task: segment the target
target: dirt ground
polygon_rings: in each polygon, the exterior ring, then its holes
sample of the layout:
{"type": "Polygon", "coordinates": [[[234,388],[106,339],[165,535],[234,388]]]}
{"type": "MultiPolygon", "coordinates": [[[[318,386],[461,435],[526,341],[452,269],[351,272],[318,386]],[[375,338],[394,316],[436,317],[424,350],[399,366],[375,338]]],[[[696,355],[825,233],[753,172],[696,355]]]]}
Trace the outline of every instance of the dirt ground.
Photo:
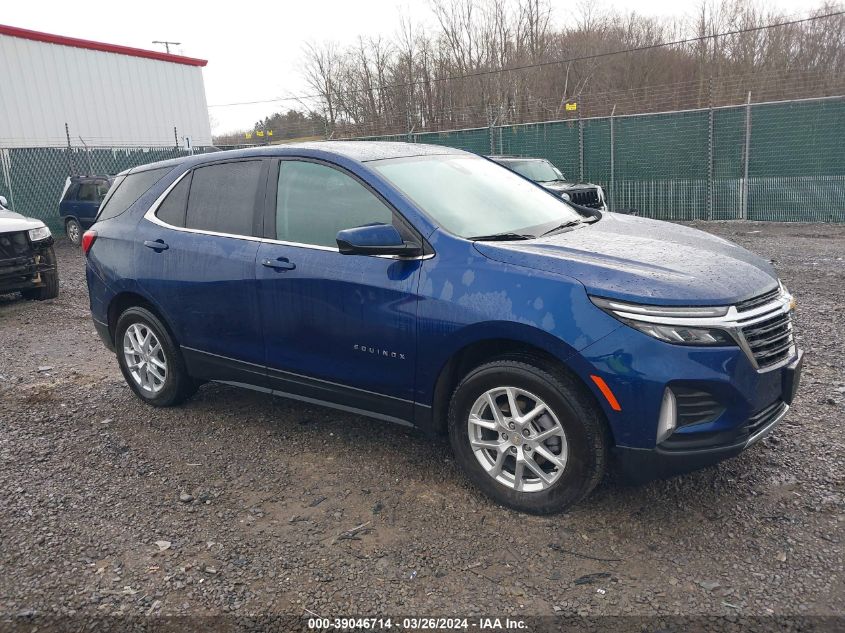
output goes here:
{"type": "Polygon", "coordinates": [[[0,297],[0,607],[1,617],[184,614],[454,615],[711,614],[730,616],[845,614],[843,554],[845,467],[845,226],[748,223],[695,224],[772,259],[799,304],[799,341],[807,353],[802,387],[791,413],[774,435],[734,459],[686,476],[632,488],[608,477],[587,501],[563,516],[537,518],[501,509],[483,497],[458,473],[446,441],[433,442],[411,430],[323,408],[212,384],[181,408],[160,410],[143,405],[125,386],[115,359],[98,340],[89,317],[82,253],[62,241],[57,245],[61,274],[61,297],[40,304],[11,295],[0,297]],[[363,525],[352,539],[341,535],[363,525]]]}

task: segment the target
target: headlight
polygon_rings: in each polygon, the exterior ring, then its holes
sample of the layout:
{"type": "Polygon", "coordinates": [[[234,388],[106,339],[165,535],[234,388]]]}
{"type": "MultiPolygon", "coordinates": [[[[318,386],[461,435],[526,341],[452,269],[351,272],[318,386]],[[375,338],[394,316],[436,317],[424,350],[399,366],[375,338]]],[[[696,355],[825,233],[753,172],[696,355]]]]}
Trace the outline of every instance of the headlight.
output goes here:
{"type": "Polygon", "coordinates": [[[737,345],[736,341],[729,331],[719,327],[707,327],[707,321],[724,317],[728,312],[728,307],[671,307],[639,305],[596,297],[591,297],[591,301],[598,307],[624,323],[648,335],[665,342],[681,345],[716,346],[737,345]]]}
{"type": "Polygon", "coordinates": [[[561,198],[567,201],[571,201],[571,197],[568,193],[564,192],[561,192],[560,195],[561,198]]]}
{"type": "Polygon", "coordinates": [[[44,226],[28,230],[28,234],[29,240],[33,242],[40,241],[51,237],[51,233],[48,227],[44,226]]]}

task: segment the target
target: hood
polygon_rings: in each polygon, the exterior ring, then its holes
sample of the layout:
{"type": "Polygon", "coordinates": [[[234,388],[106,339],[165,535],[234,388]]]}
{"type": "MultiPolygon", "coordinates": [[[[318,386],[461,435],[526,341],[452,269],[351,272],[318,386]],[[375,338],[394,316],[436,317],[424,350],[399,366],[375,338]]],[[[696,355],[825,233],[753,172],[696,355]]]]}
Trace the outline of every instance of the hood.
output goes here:
{"type": "Polygon", "coordinates": [[[0,233],[15,232],[27,230],[44,226],[42,221],[32,218],[28,218],[20,214],[11,211],[4,208],[0,208],[0,233]]]}
{"type": "Polygon", "coordinates": [[[515,242],[476,242],[476,248],[487,257],[507,263],[566,275],[581,282],[590,294],[639,303],[662,305],[731,305],[777,287],[777,275],[769,262],[737,245],[702,231],[666,222],[611,213],[602,213],[602,220],[544,238],[515,242]]]}

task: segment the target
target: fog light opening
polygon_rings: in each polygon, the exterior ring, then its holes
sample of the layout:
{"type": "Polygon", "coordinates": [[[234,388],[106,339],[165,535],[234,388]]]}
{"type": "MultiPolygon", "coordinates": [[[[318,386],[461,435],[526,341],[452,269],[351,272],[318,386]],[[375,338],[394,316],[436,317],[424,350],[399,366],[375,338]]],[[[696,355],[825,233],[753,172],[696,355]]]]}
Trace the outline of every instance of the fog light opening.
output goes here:
{"type": "Polygon", "coordinates": [[[674,431],[677,425],[677,410],[675,394],[668,387],[664,390],[657,428],[656,443],[659,444],[668,438],[674,431]]]}

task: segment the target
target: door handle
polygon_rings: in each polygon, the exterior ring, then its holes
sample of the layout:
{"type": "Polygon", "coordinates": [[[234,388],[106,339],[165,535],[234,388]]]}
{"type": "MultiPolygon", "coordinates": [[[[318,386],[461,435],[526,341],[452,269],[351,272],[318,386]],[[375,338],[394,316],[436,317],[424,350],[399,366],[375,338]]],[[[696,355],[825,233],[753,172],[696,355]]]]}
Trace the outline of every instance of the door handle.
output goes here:
{"type": "Polygon", "coordinates": [[[169,249],[169,246],[161,239],[154,240],[156,241],[146,240],[144,242],[144,246],[152,249],[158,252],[169,249]]]}
{"type": "Polygon", "coordinates": [[[281,257],[274,260],[269,259],[265,259],[261,262],[263,266],[277,270],[291,270],[296,268],[295,264],[289,261],[289,258],[281,257]]]}

